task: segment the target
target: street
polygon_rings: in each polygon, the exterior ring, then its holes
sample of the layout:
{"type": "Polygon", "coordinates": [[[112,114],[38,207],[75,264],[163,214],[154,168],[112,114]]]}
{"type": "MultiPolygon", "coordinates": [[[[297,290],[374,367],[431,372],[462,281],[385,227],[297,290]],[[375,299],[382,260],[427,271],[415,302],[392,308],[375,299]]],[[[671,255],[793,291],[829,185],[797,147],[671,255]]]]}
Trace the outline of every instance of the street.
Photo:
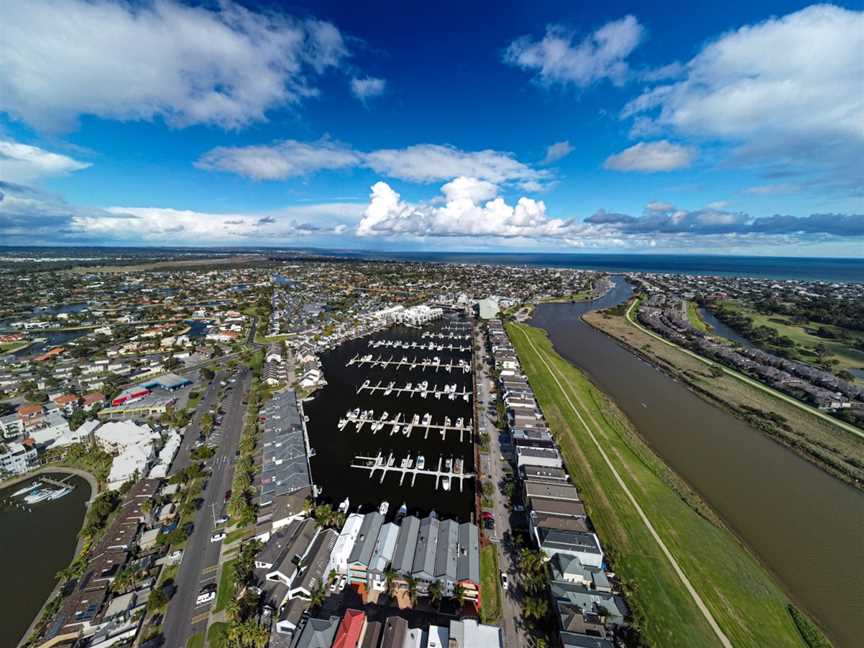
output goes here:
{"type": "MultiPolygon", "coordinates": [[[[182,560],[175,581],[177,589],[167,608],[164,624],[165,645],[171,648],[183,648],[191,635],[206,632],[209,613],[213,603],[197,606],[196,597],[204,585],[217,582],[222,542],[210,542],[215,519],[223,514],[224,494],[231,487],[235,457],[243,427],[245,409],[242,402],[252,380],[248,368],[242,367],[236,375],[237,382],[230,386],[223,405],[225,413],[222,425],[214,429],[208,440],[217,446],[216,454],[206,463],[212,471],[202,494],[204,502],[195,514],[193,531],[186,543],[182,560]]],[[[175,471],[189,464],[189,447],[199,435],[201,415],[215,404],[220,384],[217,374],[202,401],[184,439],[185,452],[183,464],[175,466],[175,471]]]]}
{"type": "Polygon", "coordinates": [[[502,599],[502,617],[500,621],[505,647],[510,648],[518,648],[529,645],[522,622],[521,594],[517,585],[517,573],[515,566],[517,551],[511,541],[510,511],[505,493],[501,490],[505,474],[500,441],[500,431],[497,426],[496,398],[493,394],[494,384],[488,370],[485,342],[478,326],[477,337],[480,349],[475,358],[475,365],[477,373],[478,405],[482,417],[479,426],[489,431],[489,474],[484,475],[484,480],[489,479],[494,485],[492,498],[495,521],[495,530],[483,530],[495,543],[498,553],[499,568],[508,575],[509,585],[507,590],[501,589],[502,599]]]}

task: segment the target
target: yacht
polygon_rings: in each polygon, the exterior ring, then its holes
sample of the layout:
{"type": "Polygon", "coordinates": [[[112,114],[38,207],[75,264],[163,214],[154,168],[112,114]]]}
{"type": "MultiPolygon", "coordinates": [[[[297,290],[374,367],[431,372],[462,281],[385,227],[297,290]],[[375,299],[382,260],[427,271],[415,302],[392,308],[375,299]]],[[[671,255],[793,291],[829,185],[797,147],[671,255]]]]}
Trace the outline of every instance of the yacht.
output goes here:
{"type": "Polygon", "coordinates": [[[422,421],[422,425],[425,426],[429,425],[431,422],[431,414],[427,412],[427,413],[424,414],[422,421]]]}
{"type": "Polygon", "coordinates": [[[343,513],[347,513],[350,505],[350,500],[347,496],[340,504],[338,508],[339,511],[343,513]]]}
{"type": "Polygon", "coordinates": [[[346,418],[340,418],[338,422],[338,428],[339,430],[343,430],[346,426],[348,422],[346,418]]]}
{"type": "Polygon", "coordinates": [[[42,485],[42,482],[36,481],[31,484],[27,486],[12,493],[11,497],[17,497],[26,494],[42,485]]]}
{"type": "Polygon", "coordinates": [[[390,503],[385,500],[379,505],[379,510],[378,508],[379,513],[383,516],[386,516],[389,510],[389,504],[390,503]]]}
{"type": "Polygon", "coordinates": [[[422,455],[418,455],[416,463],[416,469],[419,470],[424,470],[425,468],[425,457],[422,455]]]}
{"type": "Polygon", "coordinates": [[[399,507],[396,518],[398,520],[406,516],[408,511],[407,507],[407,503],[403,502],[403,504],[399,507]]]}
{"type": "Polygon", "coordinates": [[[464,419],[461,417],[457,419],[455,426],[458,428],[462,428],[464,423],[464,419]]]}
{"type": "Polygon", "coordinates": [[[389,412],[385,411],[382,415],[380,420],[382,421],[386,421],[389,416],[389,412]]]}
{"type": "Polygon", "coordinates": [[[450,491],[451,487],[451,480],[449,476],[445,476],[442,480],[442,486],[445,491],[450,491]]]}

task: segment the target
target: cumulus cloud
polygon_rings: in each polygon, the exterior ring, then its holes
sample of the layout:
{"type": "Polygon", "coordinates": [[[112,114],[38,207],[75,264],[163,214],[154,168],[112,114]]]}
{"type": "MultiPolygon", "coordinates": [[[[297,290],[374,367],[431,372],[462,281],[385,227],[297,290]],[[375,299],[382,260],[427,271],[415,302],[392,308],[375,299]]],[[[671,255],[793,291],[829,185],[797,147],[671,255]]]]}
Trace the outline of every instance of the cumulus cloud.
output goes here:
{"type": "Polygon", "coordinates": [[[316,142],[308,143],[289,140],[268,146],[222,147],[210,151],[195,163],[198,168],[231,172],[258,180],[284,179],[317,172],[322,170],[355,167],[369,168],[382,175],[408,181],[424,183],[449,180],[462,176],[475,178],[496,184],[514,183],[526,191],[539,191],[553,176],[548,170],[538,170],[517,160],[512,154],[495,150],[465,151],[451,146],[430,144],[420,144],[398,149],[382,149],[369,152],[357,151],[346,145],[325,138],[316,142]]]}
{"type": "Polygon", "coordinates": [[[642,40],[644,29],[631,14],[621,19],[610,22],[576,43],[575,34],[558,25],[547,26],[545,35],[538,41],[526,35],[511,43],[504,53],[504,62],[534,72],[541,83],[550,84],[571,84],[577,87],[586,87],[597,81],[607,79],[619,85],[626,79],[629,69],[626,59],[642,40]]]}
{"type": "Polygon", "coordinates": [[[566,141],[557,142],[551,145],[546,148],[546,154],[541,164],[548,165],[560,160],[569,155],[574,149],[570,142],[565,140],[566,141]]]}
{"type": "Polygon", "coordinates": [[[515,205],[509,205],[500,197],[490,198],[492,185],[472,178],[458,178],[441,189],[447,199],[443,205],[408,203],[385,182],[377,182],[372,188],[370,201],[356,230],[357,235],[363,237],[386,236],[482,237],[513,238],[517,237],[565,239],[573,226],[573,222],[547,217],[545,203],[525,197],[519,198],[515,205]]]}
{"type": "Polygon", "coordinates": [[[350,84],[351,90],[355,97],[365,104],[370,99],[382,95],[386,89],[386,80],[381,78],[367,77],[362,78],[352,78],[350,84]]]}
{"type": "Polygon", "coordinates": [[[671,171],[689,167],[697,155],[694,148],[672,143],[666,140],[661,140],[652,142],[641,142],[607,158],[603,167],[609,170],[629,172],[633,171],[649,173],[671,171]]]}
{"type": "Polygon", "coordinates": [[[108,0],[6,0],[0,10],[4,38],[0,39],[0,110],[41,129],[69,129],[81,115],[123,120],[146,120],[161,117],[174,126],[211,124],[234,129],[264,118],[269,109],[297,103],[317,93],[314,81],[319,75],[341,63],[349,54],[341,32],[332,24],[310,18],[296,18],[276,12],[255,12],[229,0],[222,0],[216,7],[188,6],[173,0],[153,0],[138,4],[108,0]]]}
{"type": "Polygon", "coordinates": [[[91,164],[76,160],[67,156],[47,151],[41,148],[12,141],[0,139],[0,179],[8,182],[25,184],[34,182],[46,177],[63,175],[88,168],[91,164]]]}
{"type": "Polygon", "coordinates": [[[732,31],[711,42],[686,64],[681,80],[648,88],[626,105],[621,116],[637,118],[633,125],[637,133],[666,131],[732,146],[731,162],[820,176],[823,182],[861,185],[860,162],[864,153],[864,94],[861,83],[864,74],[864,58],[861,54],[864,13],[829,5],[814,5],[799,11],[732,31]]]}

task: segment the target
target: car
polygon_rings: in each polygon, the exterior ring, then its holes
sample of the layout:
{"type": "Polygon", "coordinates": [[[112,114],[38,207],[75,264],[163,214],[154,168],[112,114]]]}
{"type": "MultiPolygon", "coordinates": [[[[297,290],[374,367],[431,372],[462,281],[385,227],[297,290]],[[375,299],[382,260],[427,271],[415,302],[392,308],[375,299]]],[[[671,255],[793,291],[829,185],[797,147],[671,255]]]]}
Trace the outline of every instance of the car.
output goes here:
{"type": "Polygon", "coordinates": [[[223,525],[227,523],[229,519],[228,516],[221,516],[214,521],[218,525],[223,525]]]}
{"type": "Polygon", "coordinates": [[[212,535],[210,541],[214,543],[217,542],[221,542],[226,536],[227,535],[223,532],[217,532],[212,535]]]}
{"type": "Polygon", "coordinates": [[[201,605],[212,602],[216,597],[216,590],[217,588],[215,584],[208,584],[203,587],[199,593],[196,599],[196,605],[201,605]]]}
{"type": "Polygon", "coordinates": [[[509,583],[508,577],[506,573],[502,571],[500,574],[502,584],[502,588],[506,591],[507,589],[508,591],[509,583]]]}
{"type": "Polygon", "coordinates": [[[494,515],[492,512],[488,511],[482,511],[480,515],[481,519],[486,520],[492,520],[494,523],[494,515]]]}
{"type": "Polygon", "coordinates": [[[523,505],[514,505],[513,507],[513,511],[518,512],[524,512],[525,509],[523,505]]]}
{"type": "Polygon", "coordinates": [[[338,592],[342,592],[345,588],[347,584],[347,575],[342,575],[338,582],[338,592]]]}

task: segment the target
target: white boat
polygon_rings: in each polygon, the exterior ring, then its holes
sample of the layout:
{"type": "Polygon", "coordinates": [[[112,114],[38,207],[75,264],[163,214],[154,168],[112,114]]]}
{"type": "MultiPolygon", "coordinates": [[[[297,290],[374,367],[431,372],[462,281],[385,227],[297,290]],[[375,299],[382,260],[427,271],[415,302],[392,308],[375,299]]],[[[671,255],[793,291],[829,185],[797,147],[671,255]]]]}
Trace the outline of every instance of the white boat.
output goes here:
{"type": "Polygon", "coordinates": [[[461,417],[457,419],[455,426],[458,428],[462,428],[464,423],[464,419],[461,417]]]}
{"type": "Polygon", "coordinates": [[[450,491],[451,487],[451,481],[449,476],[445,476],[442,480],[442,486],[445,491],[450,491]]]}
{"type": "Polygon", "coordinates": [[[444,464],[445,472],[451,472],[452,466],[452,459],[449,458],[445,460],[444,464]]]}
{"type": "Polygon", "coordinates": [[[427,413],[424,414],[422,421],[422,425],[425,426],[429,425],[431,422],[431,414],[427,412],[427,413]]]}
{"type": "Polygon", "coordinates": [[[397,519],[401,519],[401,518],[406,516],[408,511],[407,507],[407,503],[403,502],[403,503],[398,510],[397,515],[397,519]]]}
{"type": "Polygon", "coordinates": [[[383,421],[386,421],[389,416],[389,412],[385,411],[382,415],[381,419],[379,420],[383,421]]]}
{"type": "Polygon", "coordinates": [[[346,426],[348,421],[344,418],[340,418],[338,422],[338,428],[339,430],[343,430],[346,426]]]}
{"type": "Polygon", "coordinates": [[[379,508],[379,512],[382,516],[386,516],[389,510],[389,504],[390,503],[385,500],[380,504],[379,508]]]}
{"type": "Polygon", "coordinates": [[[12,493],[11,497],[17,497],[26,494],[42,485],[42,482],[36,481],[31,484],[27,486],[12,493]]]}
{"type": "Polygon", "coordinates": [[[348,510],[350,505],[350,500],[347,496],[340,504],[338,508],[339,511],[343,513],[347,513],[348,510]]]}
{"type": "Polygon", "coordinates": [[[425,468],[425,457],[422,455],[418,455],[416,465],[416,469],[419,470],[424,470],[425,468]]]}

